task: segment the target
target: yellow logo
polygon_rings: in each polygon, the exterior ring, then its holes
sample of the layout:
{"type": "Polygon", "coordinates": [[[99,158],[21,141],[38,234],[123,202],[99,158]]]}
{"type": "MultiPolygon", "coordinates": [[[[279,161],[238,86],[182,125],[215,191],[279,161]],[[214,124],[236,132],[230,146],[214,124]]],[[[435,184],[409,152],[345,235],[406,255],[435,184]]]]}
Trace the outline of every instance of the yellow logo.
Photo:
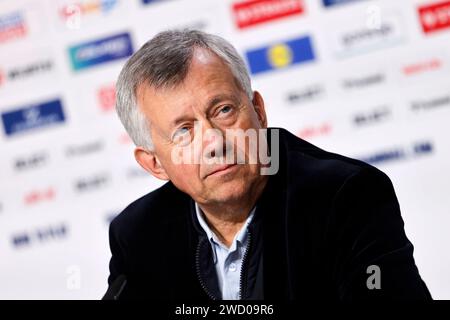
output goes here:
{"type": "Polygon", "coordinates": [[[278,44],[273,46],[268,49],[268,59],[270,64],[275,68],[281,68],[286,66],[292,63],[292,51],[290,47],[284,44],[278,44]]]}

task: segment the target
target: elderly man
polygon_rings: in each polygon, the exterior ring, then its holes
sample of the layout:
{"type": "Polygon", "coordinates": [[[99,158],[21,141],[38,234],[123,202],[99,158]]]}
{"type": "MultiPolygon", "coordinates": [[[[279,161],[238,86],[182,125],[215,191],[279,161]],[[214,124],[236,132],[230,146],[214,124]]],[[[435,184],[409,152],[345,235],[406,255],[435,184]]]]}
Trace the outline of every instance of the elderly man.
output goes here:
{"type": "Polygon", "coordinates": [[[117,113],[136,146],[134,154],[138,163],[155,177],[169,181],[161,187],[135,201],[113,220],[110,227],[110,243],[112,254],[110,263],[109,290],[105,298],[147,298],[167,300],[252,299],[297,300],[314,299],[347,300],[370,299],[431,299],[430,294],[420,276],[413,257],[413,246],[406,236],[398,202],[391,182],[385,174],[366,163],[322,150],[281,128],[268,128],[263,97],[259,92],[253,91],[245,64],[232,45],[220,37],[193,30],[173,30],[159,33],[132,56],[123,68],[117,83],[117,113]],[[244,131],[244,140],[237,137],[244,131]]]}

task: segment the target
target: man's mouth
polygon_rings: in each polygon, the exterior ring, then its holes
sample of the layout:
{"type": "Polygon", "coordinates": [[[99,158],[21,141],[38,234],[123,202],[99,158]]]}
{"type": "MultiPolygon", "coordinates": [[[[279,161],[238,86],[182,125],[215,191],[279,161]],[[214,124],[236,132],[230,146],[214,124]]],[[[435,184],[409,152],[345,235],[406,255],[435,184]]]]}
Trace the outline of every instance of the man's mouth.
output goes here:
{"type": "Polygon", "coordinates": [[[217,175],[224,174],[233,170],[237,167],[237,164],[229,164],[221,166],[220,166],[216,168],[210,173],[206,176],[217,175]]]}

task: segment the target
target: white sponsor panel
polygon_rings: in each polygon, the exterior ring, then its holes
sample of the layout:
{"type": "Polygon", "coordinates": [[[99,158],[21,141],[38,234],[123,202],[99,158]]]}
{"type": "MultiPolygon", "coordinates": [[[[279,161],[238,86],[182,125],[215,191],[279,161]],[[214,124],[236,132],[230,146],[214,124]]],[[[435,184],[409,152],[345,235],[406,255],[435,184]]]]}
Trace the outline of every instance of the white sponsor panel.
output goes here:
{"type": "Polygon", "coordinates": [[[280,126],[324,149],[371,162],[388,174],[396,188],[408,237],[414,243],[416,263],[434,298],[450,298],[450,256],[448,252],[450,216],[450,150],[448,146],[450,110],[450,30],[442,14],[445,8],[433,9],[431,1],[349,1],[345,4],[323,5],[323,1],[261,2],[255,5],[238,0],[216,1],[169,1],[62,0],[58,1],[3,1],[0,10],[0,218],[0,298],[49,299],[99,299],[106,290],[110,254],[108,240],[108,222],[131,202],[165,183],[149,175],[134,160],[132,143],[115,114],[115,81],[131,47],[134,51],[159,31],[169,28],[195,28],[223,36],[234,44],[249,65],[259,72],[252,75],[254,88],[260,91],[265,101],[269,126],[280,126]],[[102,46],[96,41],[117,35],[126,40],[121,57],[114,59],[112,52],[94,51],[102,46]],[[77,53],[87,43],[89,56],[70,56],[70,47],[77,53]],[[420,15],[419,7],[426,7],[420,15]]]}

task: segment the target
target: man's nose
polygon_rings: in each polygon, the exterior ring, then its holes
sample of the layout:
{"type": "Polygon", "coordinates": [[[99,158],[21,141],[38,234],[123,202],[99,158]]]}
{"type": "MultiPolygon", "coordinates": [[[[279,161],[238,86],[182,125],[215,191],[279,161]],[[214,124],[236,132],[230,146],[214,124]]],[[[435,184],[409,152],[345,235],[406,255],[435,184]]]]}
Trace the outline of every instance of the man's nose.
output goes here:
{"type": "Polygon", "coordinates": [[[215,126],[208,121],[206,121],[202,127],[202,144],[203,156],[207,159],[217,157],[224,157],[226,149],[226,144],[224,132],[221,128],[215,126]]]}

